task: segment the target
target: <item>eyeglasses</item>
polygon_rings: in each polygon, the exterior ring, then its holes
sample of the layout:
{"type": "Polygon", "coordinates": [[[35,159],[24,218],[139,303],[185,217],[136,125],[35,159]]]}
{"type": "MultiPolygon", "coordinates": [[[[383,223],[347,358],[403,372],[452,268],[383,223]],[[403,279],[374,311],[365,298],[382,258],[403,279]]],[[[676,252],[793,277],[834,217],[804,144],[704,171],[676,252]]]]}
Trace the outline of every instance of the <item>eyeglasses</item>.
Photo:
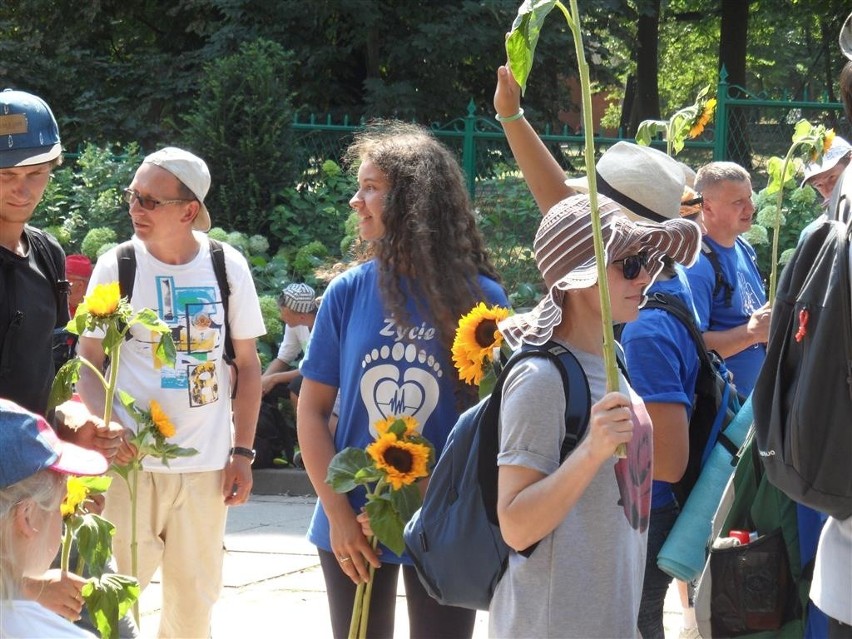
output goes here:
{"type": "Polygon", "coordinates": [[[170,204],[193,201],[190,199],[175,199],[160,201],[149,197],[145,197],[133,189],[128,188],[123,191],[123,198],[124,202],[131,206],[134,202],[138,202],[141,207],[146,210],[153,210],[158,207],[170,204]]]}
{"type": "Polygon", "coordinates": [[[648,254],[644,251],[637,254],[626,257],[622,259],[611,262],[615,264],[621,263],[622,267],[622,273],[625,280],[633,280],[638,277],[642,268],[647,267],[648,261],[648,254]]]}

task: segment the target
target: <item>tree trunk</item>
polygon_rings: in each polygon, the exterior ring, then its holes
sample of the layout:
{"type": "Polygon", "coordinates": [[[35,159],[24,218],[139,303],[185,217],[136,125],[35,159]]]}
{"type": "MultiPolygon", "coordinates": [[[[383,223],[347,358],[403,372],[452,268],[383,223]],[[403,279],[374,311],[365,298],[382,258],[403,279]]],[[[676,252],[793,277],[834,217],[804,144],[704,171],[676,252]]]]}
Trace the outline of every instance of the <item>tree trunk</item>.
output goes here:
{"type": "Polygon", "coordinates": [[[636,70],[636,80],[634,97],[630,112],[630,117],[626,134],[631,136],[635,134],[639,124],[645,119],[659,119],[658,60],[659,22],[661,0],[653,0],[647,4],[647,8],[639,14],[637,24],[637,45],[635,50],[636,70]]]}
{"type": "MultiPolygon", "coordinates": [[[[728,82],[731,87],[729,91],[730,97],[736,98],[743,97],[746,80],[746,60],[749,6],[749,0],[721,0],[721,25],[719,59],[720,70],[723,65],[728,72],[728,82]]],[[[747,111],[742,107],[733,107],[730,111],[726,149],[726,158],[741,165],[748,170],[752,171],[751,148],[747,127],[747,111]]]]}

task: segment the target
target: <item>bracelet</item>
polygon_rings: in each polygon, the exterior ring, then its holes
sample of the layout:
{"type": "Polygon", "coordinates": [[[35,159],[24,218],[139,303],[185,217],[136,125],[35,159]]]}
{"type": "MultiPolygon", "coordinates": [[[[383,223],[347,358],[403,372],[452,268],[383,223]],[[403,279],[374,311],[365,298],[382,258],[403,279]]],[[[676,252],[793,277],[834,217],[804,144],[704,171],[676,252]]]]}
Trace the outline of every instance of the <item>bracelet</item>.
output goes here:
{"type": "Polygon", "coordinates": [[[496,113],[495,118],[498,122],[504,123],[502,122],[509,122],[517,120],[524,116],[524,109],[519,107],[519,111],[515,114],[510,116],[504,117],[496,113]]]}
{"type": "Polygon", "coordinates": [[[230,456],[238,455],[248,458],[252,463],[255,459],[256,455],[256,451],[252,449],[244,447],[236,446],[230,449],[230,456]]]}

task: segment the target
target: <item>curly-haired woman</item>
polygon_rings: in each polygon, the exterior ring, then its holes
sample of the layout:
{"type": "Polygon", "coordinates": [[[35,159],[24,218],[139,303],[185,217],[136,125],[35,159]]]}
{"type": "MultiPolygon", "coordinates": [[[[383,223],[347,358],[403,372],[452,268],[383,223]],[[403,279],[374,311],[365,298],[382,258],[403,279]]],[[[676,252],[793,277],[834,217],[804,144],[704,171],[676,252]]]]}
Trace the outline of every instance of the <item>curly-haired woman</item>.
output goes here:
{"type": "Polygon", "coordinates": [[[356,518],[364,501],[363,493],[337,494],[324,482],[329,463],[336,452],[350,446],[362,448],[374,440],[376,422],[392,415],[409,415],[415,418],[439,455],[465,401],[469,399],[451,362],[450,351],[458,319],[478,303],[509,305],[477,228],[461,170],[454,155],[423,128],[399,122],[378,122],[360,133],[346,154],[358,173],[358,190],[349,202],[358,215],[360,238],[368,243],[370,259],[336,278],[327,289],[301,369],[304,379],[298,411],[298,435],[305,466],[320,499],[307,536],[318,548],[326,584],[335,638],[347,635],[356,584],[367,580],[369,563],[376,567],[369,618],[369,636],[392,637],[398,574],[402,566],[412,637],[470,637],[475,611],[438,605],[423,589],[407,556],[383,550],[380,563],[356,518]],[[339,422],[333,435],[326,426],[339,388],[340,394],[339,422]]]}

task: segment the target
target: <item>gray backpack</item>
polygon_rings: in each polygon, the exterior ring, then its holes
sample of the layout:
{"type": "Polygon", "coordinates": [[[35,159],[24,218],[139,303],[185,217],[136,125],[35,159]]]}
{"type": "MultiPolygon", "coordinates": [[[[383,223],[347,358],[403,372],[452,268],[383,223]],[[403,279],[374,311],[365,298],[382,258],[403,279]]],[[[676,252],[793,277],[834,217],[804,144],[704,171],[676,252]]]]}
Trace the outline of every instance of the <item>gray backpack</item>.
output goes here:
{"type": "Polygon", "coordinates": [[[757,380],[752,397],[758,451],[769,481],[795,501],[840,519],[852,517],[852,474],[849,469],[852,458],[852,295],[850,291],[850,234],[852,230],[852,169],[847,169],[833,196],[828,219],[815,222],[803,234],[792,258],[781,273],[773,309],[766,359],[757,380]]]}

